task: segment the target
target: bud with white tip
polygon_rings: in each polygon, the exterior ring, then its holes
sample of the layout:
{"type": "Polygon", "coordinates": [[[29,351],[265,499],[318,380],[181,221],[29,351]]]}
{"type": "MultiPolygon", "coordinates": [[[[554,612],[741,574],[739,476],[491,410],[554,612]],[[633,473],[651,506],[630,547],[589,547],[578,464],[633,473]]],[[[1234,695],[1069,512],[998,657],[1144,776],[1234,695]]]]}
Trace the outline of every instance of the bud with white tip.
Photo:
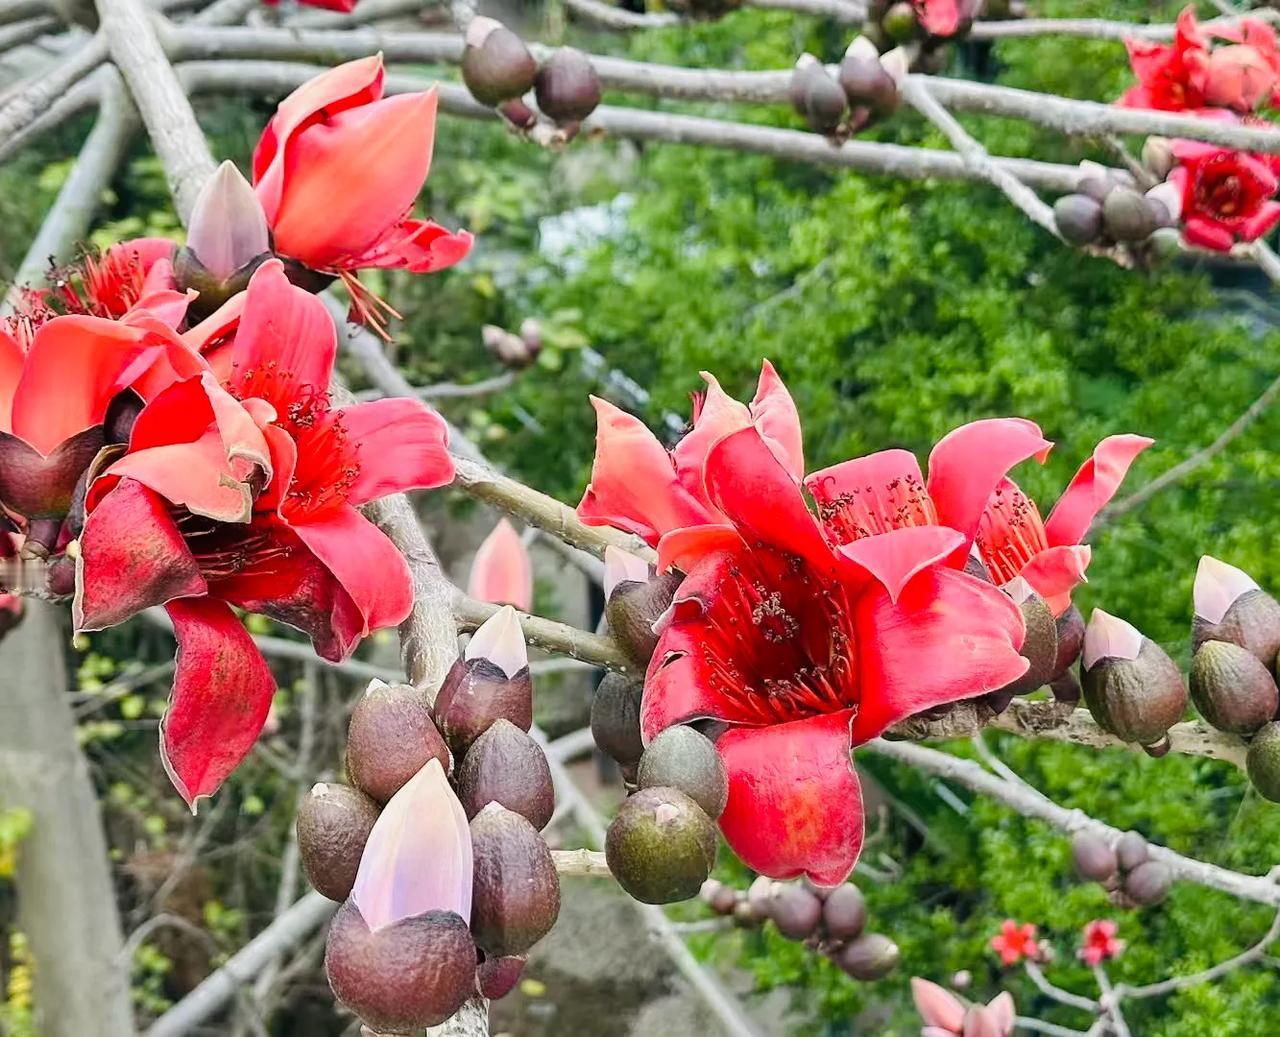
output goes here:
{"type": "Polygon", "coordinates": [[[528,666],[527,648],[516,610],[504,605],[474,632],[461,659],[457,660],[445,678],[433,710],[436,723],[451,749],[460,755],[498,719],[506,719],[524,732],[532,726],[532,681],[528,666]]]}
{"type": "Polygon", "coordinates": [[[852,108],[864,110],[860,122],[864,125],[874,115],[888,115],[900,105],[899,83],[906,72],[905,55],[898,49],[881,57],[873,43],[864,37],[858,37],[851,43],[840,65],[839,81],[852,108]]]}
{"type": "Polygon", "coordinates": [[[820,61],[811,54],[806,53],[801,55],[793,71],[790,86],[790,97],[794,108],[802,116],[813,131],[827,135],[835,134],[843,122],[846,108],[846,99],[844,91],[830,76],[820,61]]]}
{"type": "Polygon", "coordinates": [[[1153,747],[1160,747],[1169,728],[1181,720],[1187,701],[1187,691],[1178,667],[1159,645],[1144,636],[1130,623],[1095,608],[1085,633],[1082,660],[1084,697],[1092,715],[1101,727],[1125,741],[1153,747]]]}
{"type": "Polygon", "coordinates": [[[246,287],[251,274],[269,254],[270,245],[268,225],[263,209],[253,188],[231,161],[224,161],[204,185],[197,198],[191,218],[185,247],[178,250],[174,264],[175,280],[180,288],[196,290],[200,294],[191,307],[198,316],[206,315],[246,287]]]}
{"type": "Polygon", "coordinates": [[[606,598],[606,614],[611,632],[631,657],[640,665],[647,665],[657,644],[658,636],[655,625],[671,605],[672,600],[682,580],[679,574],[654,575],[648,563],[627,551],[609,545],[605,552],[604,590],[606,598]]]}
{"type": "Polygon", "coordinates": [[[537,63],[520,37],[495,19],[481,16],[474,18],[467,26],[461,70],[464,82],[472,95],[482,104],[495,106],[504,101],[520,98],[532,88],[537,69],[537,63]]]}
{"type": "Polygon", "coordinates": [[[1242,570],[1207,555],[1200,560],[1193,588],[1194,615],[1192,631],[1193,650],[1198,651],[1206,641],[1213,640],[1232,643],[1250,652],[1267,668],[1274,671],[1280,644],[1280,605],[1242,570]]]}

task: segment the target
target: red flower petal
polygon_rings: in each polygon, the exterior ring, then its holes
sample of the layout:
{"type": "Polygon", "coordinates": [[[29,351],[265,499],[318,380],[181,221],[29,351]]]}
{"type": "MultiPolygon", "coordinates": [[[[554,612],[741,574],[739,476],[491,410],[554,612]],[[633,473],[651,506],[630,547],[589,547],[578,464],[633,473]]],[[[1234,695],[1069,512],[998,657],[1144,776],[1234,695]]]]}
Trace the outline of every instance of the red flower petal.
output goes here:
{"type": "Polygon", "coordinates": [[[587,525],[609,525],[641,536],[652,546],[669,530],[713,522],[720,516],[712,514],[678,482],[670,456],[643,422],[602,399],[590,397],[597,416],[596,448],[591,480],[577,509],[578,517],[587,525]]]}
{"type": "Polygon", "coordinates": [[[294,403],[312,404],[327,391],[337,349],[335,325],[324,304],[313,295],[289,283],[280,260],[269,260],[257,269],[251,279],[232,349],[233,374],[231,387],[239,397],[257,396],[272,404],[281,420],[286,420],[294,403]]]}
{"type": "Polygon", "coordinates": [[[384,71],[381,55],[375,55],[342,64],[309,80],[281,102],[256,147],[253,156],[253,180],[269,222],[273,221],[279,208],[290,144],[293,136],[315,122],[351,108],[371,103],[382,96],[384,71]]]}
{"type": "Polygon", "coordinates": [[[1185,219],[1183,227],[1183,237],[1188,243],[1216,251],[1229,252],[1236,241],[1232,231],[1216,221],[1208,218],[1197,216],[1190,216],[1185,219]]]}
{"type": "Polygon", "coordinates": [[[398,492],[442,486],[453,480],[454,466],[448,452],[448,430],[444,421],[421,401],[404,398],[390,398],[345,407],[331,413],[331,419],[340,422],[349,442],[358,452],[359,472],[350,487],[348,500],[354,506],[398,492]]]}
{"type": "Polygon", "coordinates": [[[177,598],[204,595],[208,589],[196,561],[174,523],[163,499],[137,482],[127,479],[120,481],[87,516],[81,536],[73,614],[75,630],[101,630],[122,622],[144,609],[177,598]]]}
{"type": "Polygon", "coordinates": [[[765,359],[762,364],[757,391],[749,406],[756,426],[779,460],[798,482],[804,475],[803,434],[797,409],[789,392],[769,360],[765,359]]]}
{"type": "Polygon", "coordinates": [[[110,399],[136,377],[157,352],[145,346],[143,331],[109,319],[75,315],[55,317],[37,331],[14,395],[12,407],[12,432],[47,456],[59,443],[100,422],[110,399]]]}
{"type": "Polygon", "coordinates": [[[1060,615],[1069,605],[1071,592],[1084,578],[1091,556],[1091,550],[1088,546],[1062,545],[1039,552],[1025,565],[1019,574],[1046,602],[1055,615],[1060,615]]]}
{"type": "Polygon", "coordinates": [[[0,432],[11,432],[11,413],[13,399],[25,360],[25,353],[20,345],[4,328],[0,326],[0,432]]]}
{"type": "Polygon", "coordinates": [[[911,580],[895,604],[886,592],[873,587],[857,603],[856,629],[875,633],[859,642],[860,706],[853,724],[854,745],[863,743],[904,718],[936,706],[979,695],[1008,684],[1028,670],[1028,662],[1017,654],[1025,633],[1020,610],[1006,594],[982,580],[950,569],[932,569],[911,580]]]}
{"type": "Polygon", "coordinates": [[[1119,487],[1134,459],[1155,441],[1147,437],[1126,434],[1107,437],[1098,444],[1091,458],[1082,465],[1044,523],[1047,539],[1051,546],[1079,544],[1097,513],[1110,501],[1119,487]]]}
{"type": "Polygon", "coordinates": [[[724,392],[717,379],[704,370],[700,374],[708,386],[697,405],[692,427],[680,440],[671,452],[671,457],[681,484],[691,495],[710,509],[703,478],[704,465],[709,450],[720,440],[731,433],[749,427],[752,423],[752,416],[747,407],[724,392]]]}
{"type": "Polygon", "coordinates": [[[373,630],[397,625],[407,617],[413,605],[412,581],[406,562],[394,545],[381,531],[351,506],[329,509],[317,518],[292,526],[295,533],[328,569],[348,594],[364,619],[363,637],[373,630]]]}
{"type": "Polygon", "coordinates": [[[969,548],[991,494],[1015,465],[1033,456],[1043,464],[1053,444],[1044,439],[1038,426],[1027,420],[1016,418],[978,420],[953,430],[936,444],[929,458],[928,492],[936,507],[939,521],[961,532],[965,536],[964,552],[969,548]]]}
{"type": "Polygon", "coordinates": [[[734,551],[742,548],[742,541],[732,525],[708,524],[672,530],[662,536],[658,544],[658,555],[657,570],[664,573],[673,568],[688,572],[708,556],[724,551],[734,551]]]}
{"type": "Polygon", "coordinates": [[[430,220],[406,219],[391,228],[370,250],[346,263],[349,268],[402,268],[414,273],[431,273],[456,265],[468,255],[474,243],[474,237],[470,232],[463,230],[452,232],[430,220]]]}
{"type": "Polygon", "coordinates": [[[913,526],[937,524],[937,516],[926,491],[917,459],[909,450],[889,449],[845,461],[813,473],[805,479],[805,485],[814,499],[828,541],[833,544],[848,543],[863,537],[887,532],[905,523],[913,526]]]}
{"type": "Polygon", "coordinates": [[[175,787],[194,812],[199,797],[212,795],[252,748],[267,717],[276,685],[268,666],[229,606],[209,599],[172,600],[166,607],[174,626],[178,644],[173,692],[160,729],[162,761],[175,787]]]}
{"type": "Polygon", "coordinates": [[[964,543],[964,535],[953,529],[941,526],[908,527],[864,538],[838,547],[838,553],[871,574],[887,591],[891,600],[896,602],[902,590],[913,577],[928,567],[943,560],[964,543]]]}
{"type": "Polygon", "coordinates": [[[1257,212],[1245,220],[1239,227],[1239,235],[1243,241],[1253,241],[1267,234],[1280,220],[1280,202],[1266,201],[1260,206],[1257,212]]]}
{"type": "Polygon", "coordinates": [[[285,168],[279,206],[271,218],[274,248],[316,270],[351,266],[350,261],[376,248],[412,207],[428,175],[434,141],[437,98],[435,90],[422,93],[403,94],[332,114],[325,121],[312,124],[292,138],[285,168]]]}
{"type": "Polygon", "coordinates": [[[863,839],[863,813],[860,784],[850,756],[850,710],[769,727],[729,729],[716,742],[729,774],[729,797],[719,824],[730,846],[748,867],[772,878],[785,880],[804,874],[818,884],[829,886],[844,882],[857,862],[863,839]]]}
{"type": "Polygon", "coordinates": [[[731,434],[718,442],[709,453],[705,465],[705,478],[708,492],[714,504],[729,517],[745,540],[756,541],[800,556],[821,571],[830,572],[834,567],[834,559],[805,503],[801,490],[755,428],[750,427],[731,434]]]}

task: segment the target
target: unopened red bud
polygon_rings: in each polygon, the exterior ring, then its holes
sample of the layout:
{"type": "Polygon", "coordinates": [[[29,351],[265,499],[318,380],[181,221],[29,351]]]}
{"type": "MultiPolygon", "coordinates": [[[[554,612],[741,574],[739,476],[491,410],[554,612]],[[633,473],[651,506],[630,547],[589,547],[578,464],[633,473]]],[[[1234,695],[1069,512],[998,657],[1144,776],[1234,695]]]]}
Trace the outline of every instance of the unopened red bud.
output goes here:
{"type": "Polygon", "coordinates": [[[538,831],[548,824],[554,811],[554,793],[549,765],[542,749],[528,734],[504,719],[499,719],[472,744],[458,767],[456,779],[459,799],[469,818],[474,818],[489,802],[494,802],[522,816],[538,831]]]}
{"type": "Polygon", "coordinates": [[[1261,728],[1254,736],[1250,742],[1246,757],[1246,768],[1249,779],[1262,797],[1273,802],[1280,802],[1280,723],[1272,722],[1261,728]]]}
{"type": "Polygon", "coordinates": [[[606,843],[606,858],[611,872],[622,888],[634,898],[645,903],[660,904],[686,900],[696,895],[716,862],[717,832],[714,824],[694,801],[678,790],[670,788],[650,788],[638,791],[623,803],[608,829],[606,843]]]}
{"type": "Polygon", "coordinates": [[[621,765],[633,765],[638,763],[644,751],[639,714],[644,685],[639,680],[611,671],[601,681],[594,694],[591,709],[590,726],[596,745],[605,753],[621,765]]]}
{"type": "Polygon", "coordinates": [[[727,771],[713,743],[693,727],[678,725],[663,731],[652,741],[640,759],[637,780],[640,788],[668,786],[680,790],[696,802],[711,819],[718,819],[723,812],[728,799],[728,782],[727,771]]]}
{"type": "Polygon", "coordinates": [[[1135,868],[1125,876],[1122,886],[1123,892],[1135,903],[1142,906],[1153,906],[1163,901],[1167,895],[1172,885],[1172,873],[1167,864],[1157,861],[1146,861],[1135,868]]]}
{"type": "Polygon", "coordinates": [[[1118,866],[1125,871],[1130,871],[1149,860],[1149,847],[1145,839],[1137,832],[1130,831],[1124,833],[1118,841],[1115,848],[1118,866]]]}
{"type": "Polygon", "coordinates": [[[822,922],[828,936],[836,940],[851,940],[860,936],[865,928],[867,917],[866,901],[858,887],[850,883],[844,883],[829,892],[823,904],[822,922]]]}
{"type": "Polygon", "coordinates": [[[1187,704],[1187,692],[1180,670],[1164,650],[1124,621],[1095,608],[1086,634],[1083,652],[1083,692],[1089,710],[1100,726],[1123,740],[1145,746],[1159,744],[1170,727],[1180,721],[1187,704]]]}
{"type": "Polygon", "coordinates": [[[1209,640],[1229,642],[1250,651],[1267,669],[1274,670],[1280,645],[1280,605],[1244,571],[1205,555],[1200,561],[1194,585],[1193,651],[1209,640]]]}
{"type": "Polygon", "coordinates": [[[581,51],[571,47],[561,47],[538,71],[535,78],[536,99],[540,109],[549,117],[558,123],[575,123],[585,119],[600,103],[602,92],[599,77],[589,58],[581,51]]]}
{"type": "Polygon", "coordinates": [[[1075,870],[1082,879],[1098,882],[1105,882],[1117,872],[1118,860],[1115,850],[1101,837],[1088,833],[1078,833],[1072,841],[1072,854],[1075,870]]]}
{"type": "Polygon", "coordinates": [[[606,548],[604,586],[607,617],[610,631],[632,658],[644,667],[649,663],[658,640],[654,626],[669,608],[683,577],[674,572],[655,577],[645,560],[622,550],[611,546],[606,548]]]}
{"type": "Polygon", "coordinates": [[[1120,186],[1111,190],[1103,203],[1103,223],[1107,234],[1117,242],[1134,242],[1144,240],[1156,229],[1156,221],[1143,195],[1130,187],[1120,186]]]}
{"type": "Polygon", "coordinates": [[[297,842],[302,866],[308,880],[317,891],[331,900],[342,901],[348,897],[355,882],[361,858],[370,833],[379,815],[378,805],[366,794],[347,785],[318,783],[312,788],[299,807],[296,822],[297,842]]]}
{"type": "Polygon", "coordinates": [[[463,658],[454,663],[442,684],[433,712],[437,725],[454,754],[463,755],[474,741],[499,719],[505,719],[526,732],[532,725],[532,681],[528,665],[525,641],[514,609],[505,605],[475,631],[464,652],[463,658]]]}
{"type": "Polygon", "coordinates": [[[790,96],[793,106],[813,131],[827,135],[833,134],[842,123],[846,108],[846,97],[842,88],[829,76],[821,63],[813,55],[805,53],[798,61],[793,71],[790,86],[790,96]]]}
{"type": "Polygon", "coordinates": [[[1094,198],[1085,194],[1070,194],[1058,198],[1054,204],[1054,216],[1055,224],[1059,232],[1068,243],[1076,245],[1086,245],[1097,241],[1101,238],[1103,227],[1103,206],[1094,198]]]}
{"type": "Polygon", "coordinates": [[[325,968],[334,995],[374,1030],[387,1033],[405,1033],[440,1024],[454,1015],[475,989],[477,950],[465,921],[454,912],[432,911],[399,920],[372,932],[353,902],[345,902],[334,917],[327,938],[325,968]]]}
{"type": "Polygon", "coordinates": [[[1042,597],[1021,577],[1015,577],[1004,585],[1003,589],[1018,603],[1024,619],[1025,637],[1020,653],[1031,664],[1025,674],[1000,691],[1011,695],[1021,695],[1038,689],[1051,681],[1056,669],[1058,652],[1056,624],[1052,611],[1042,597]]]}
{"type": "Polygon", "coordinates": [[[918,34],[919,24],[915,10],[912,4],[904,1],[895,3],[886,11],[881,23],[884,30],[891,40],[900,43],[904,43],[912,39],[918,34]]]}
{"type": "Polygon", "coordinates": [[[898,946],[885,935],[872,933],[859,936],[845,945],[833,955],[833,960],[840,969],[853,978],[864,981],[872,981],[881,979],[888,975],[898,964],[900,953],[898,946]]]}
{"type": "Polygon", "coordinates": [[[532,89],[537,69],[537,63],[521,38],[496,20],[485,17],[476,17],[468,24],[461,68],[462,77],[469,91],[482,104],[495,106],[503,101],[520,97],[532,89]]]}
{"type": "Polygon", "coordinates": [[[471,926],[476,942],[487,955],[502,956],[524,954],[553,927],[560,909],[560,886],[553,859],[544,840],[525,818],[495,803],[490,803],[470,822],[474,864],[471,926]]]}
{"type": "Polygon", "coordinates": [[[522,974],[528,958],[521,954],[495,957],[486,957],[477,968],[477,988],[482,996],[495,1001],[504,997],[514,989],[522,974]]]}
{"type": "Polygon", "coordinates": [[[769,916],[781,934],[788,939],[799,941],[807,939],[815,933],[823,914],[823,902],[803,884],[792,882],[788,883],[775,883],[769,902],[769,916]]]}
{"type": "Polygon", "coordinates": [[[1086,626],[1082,615],[1076,605],[1071,605],[1057,618],[1056,629],[1058,649],[1055,667],[1055,677],[1063,674],[1076,662],[1082,651],[1086,626]]]}
{"type": "Polygon", "coordinates": [[[1219,641],[1209,641],[1202,644],[1192,660],[1190,675],[1191,696],[1198,710],[1211,725],[1223,731],[1243,735],[1252,733],[1275,718],[1280,699],[1272,674],[1253,654],[1235,644],[1219,641]]]}
{"type": "Polygon", "coordinates": [[[431,759],[437,759],[447,774],[450,766],[449,753],[432,719],[424,695],[412,686],[400,684],[390,685],[375,679],[354,708],[348,729],[347,768],[352,783],[380,803],[385,803],[431,759]]]}

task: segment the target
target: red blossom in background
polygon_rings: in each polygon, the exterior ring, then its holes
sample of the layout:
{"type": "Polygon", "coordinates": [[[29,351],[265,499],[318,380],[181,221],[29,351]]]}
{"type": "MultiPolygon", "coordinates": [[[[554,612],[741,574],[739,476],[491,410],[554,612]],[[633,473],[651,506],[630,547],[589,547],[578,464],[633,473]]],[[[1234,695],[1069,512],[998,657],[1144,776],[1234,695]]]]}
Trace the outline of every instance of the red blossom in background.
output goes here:
{"type": "MultiPolygon", "coordinates": [[[[301,6],[309,6],[341,13],[351,13],[357,5],[358,0],[297,0],[301,6]]],[[[279,6],[281,0],[262,0],[265,5],[275,7],[279,6]]]]}
{"type": "Polygon", "coordinates": [[[1000,933],[993,937],[990,942],[991,947],[999,954],[1002,964],[1007,966],[1016,964],[1024,959],[1034,960],[1039,956],[1040,948],[1036,938],[1037,928],[1032,924],[1019,924],[1012,920],[1005,920],[1001,925],[1000,933]]]}
{"type": "Polygon", "coordinates": [[[1178,17],[1174,42],[1170,45],[1130,39],[1126,41],[1131,66],[1138,84],[1126,92],[1117,102],[1120,106],[1171,111],[1194,110],[1205,106],[1204,83],[1209,60],[1208,41],[1198,27],[1193,7],[1187,6],[1178,17]]]}
{"type": "Polygon", "coordinates": [[[694,527],[725,527],[728,521],[711,500],[703,480],[703,464],[710,446],[730,432],[754,426],[796,481],[803,476],[802,434],[795,405],[772,365],[766,360],[763,364],[755,396],[748,406],[730,398],[711,374],[701,373],[709,388],[694,397],[692,428],[669,453],[643,422],[602,399],[591,397],[597,416],[597,440],[591,480],[576,511],[587,525],[607,525],[638,535],[654,547],[667,532],[694,527]]]}
{"type": "Polygon", "coordinates": [[[453,233],[428,220],[412,219],[409,214],[429,172],[434,139],[437,102],[435,90],[383,98],[385,69],[379,55],[342,64],[310,80],[283,100],[258,142],[253,157],[253,183],[272,231],[274,251],[316,271],[345,276],[364,267],[404,268],[419,273],[438,271],[459,262],[471,249],[472,237],[466,230],[453,233]]]}
{"type": "Polygon", "coordinates": [[[1280,182],[1277,176],[1275,157],[1230,150],[1199,142],[1180,140],[1173,142],[1172,149],[1178,164],[1169,175],[1169,181],[1181,192],[1183,233],[1189,243],[1218,251],[1229,251],[1236,241],[1252,241],[1266,234],[1280,221],[1280,203],[1275,198],[1280,182]]]}
{"type": "Polygon", "coordinates": [[[1125,945],[1125,941],[1116,938],[1118,927],[1113,920],[1099,919],[1088,922],[1083,931],[1083,944],[1079,953],[1082,960],[1090,966],[1095,966],[1106,960],[1118,957],[1125,945]]]}
{"type": "Polygon", "coordinates": [[[943,38],[955,36],[969,29],[981,5],[980,0],[912,0],[912,5],[920,24],[928,35],[943,38]]]}
{"type": "Polygon", "coordinates": [[[531,557],[519,534],[507,519],[502,518],[477,549],[469,575],[468,593],[479,600],[500,604],[509,604],[527,613],[532,606],[533,594],[533,578],[531,557]]]}
{"type": "MultiPolygon", "coordinates": [[[[861,850],[863,826],[860,786],[849,751],[911,714],[1003,686],[1023,673],[1028,665],[1017,653],[1024,635],[1021,614],[1011,600],[990,584],[939,564],[963,545],[961,533],[940,527],[896,530],[854,546],[828,542],[807,507],[793,470],[755,424],[732,432],[706,450],[702,476],[707,499],[727,523],[711,531],[678,529],[663,538],[659,558],[689,573],[678,590],[646,675],[640,722],[646,743],[667,727],[705,718],[728,726],[715,742],[729,775],[729,798],[719,823],[728,843],[750,868],[780,880],[803,874],[830,886],[847,878],[861,850]]],[[[635,492],[642,495],[646,485],[636,478],[635,492]]]]}
{"type": "Polygon", "coordinates": [[[94,481],[86,500],[74,614],[78,629],[102,629],[153,605],[166,604],[178,635],[179,651],[173,694],[161,731],[163,756],[175,784],[189,803],[214,791],[253,744],[267,715],[274,687],[269,670],[232,611],[231,605],[293,625],[310,635],[318,655],[331,660],[344,659],[371,630],[398,624],[412,608],[412,589],[407,564],[389,539],[357,511],[358,505],[401,490],[439,486],[453,478],[443,421],[419,401],[396,398],[332,409],[327,389],[336,351],[336,330],[322,302],[288,282],[279,261],[268,261],[253,275],[231,346],[225,387],[208,370],[174,382],[143,409],[133,427],[127,452],[94,481]]]}

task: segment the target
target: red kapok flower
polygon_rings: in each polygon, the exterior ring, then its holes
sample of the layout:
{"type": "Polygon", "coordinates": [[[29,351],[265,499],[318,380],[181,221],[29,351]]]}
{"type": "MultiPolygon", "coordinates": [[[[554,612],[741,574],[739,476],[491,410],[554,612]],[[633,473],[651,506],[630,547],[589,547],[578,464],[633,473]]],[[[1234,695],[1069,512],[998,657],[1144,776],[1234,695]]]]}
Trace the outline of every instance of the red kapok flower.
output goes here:
{"type": "Polygon", "coordinates": [[[1021,575],[1058,615],[1069,606],[1071,589],[1082,580],[1091,552],[1080,542],[1097,512],[1113,497],[1135,456],[1153,442],[1145,437],[1126,435],[1105,438],[1076,475],[1045,522],[1036,507],[1005,474],[1012,466],[1033,456],[1043,461],[1051,447],[1034,424],[1020,419],[987,419],[962,426],[941,439],[930,455],[928,481],[923,480],[916,458],[906,450],[889,450],[845,462],[810,475],[806,480],[830,539],[853,545],[893,530],[941,525],[959,531],[963,548],[948,560],[954,566],[963,566],[972,547],[998,586],[1021,575]]]}
{"type": "Polygon", "coordinates": [[[1118,957],[1125,945],[1125,941],[1116,938],[1118,927],[1114,921],[1105,919],[1095,919],[1086,924],[1083,931],[1083,943],[1079,953],[1082,960],[1090,966],[1098,965],[1103,961],[1118,957]]]}
{"type": "Polygon", "coordinates": [[[923,1022],[921,1037],[1007,1037],[1012,1033],[1016,1014],[1012,996],[1006,992],[999,994],[986,1006],[972,1005],[967,1008],[957,997],[938,985],[914,976],[911,981],[912,995],[923,1022]]]}
{"type": "Polygon", "coordinates": [[[1002,963],[1007,966],[1015,964],[1024,959],[1035,960],[1041,952],[1036,937],[1036,926],[1029,924],[1020,925],[1012,920],[1005,920],[1001,925],[1001,932],[991,939],[990,945],[1000,956],[1002,963]]]}
{"type": "Polygon", "coordinates": [[[915,10],[918,21],[928,35],[941,38],[949,38],[968,31],[981,4],[972,0],[912,0],[912,6],[915,10]]]}
{"type": "Polygon", "coordinates": [[[597,440],[591,480],[576,511],[587,525],[607,525],[638,535],[654,547],[663,535],[673,530],[707,526],[724,526],[728,521],[711,500],[703,481],[703,466],[708,450],[717,440],[738,429],[755,426],[794,479],[803,477],[802,434],[794,403],[772,365],[765,360],[754,399],[746,406],[728,396],[710,373],[701,373],[708,386],[704,394],[695,395],[692,428],[669,453],[642,422],[602,399],[591,397],[597,416],[597,440]]]}
{"type": "Polygon", "coordinates": [[[274,251],[312,269],[340,276],[367,267],[395,267],[425,274],[459,262],[469,252],[473,237],[466,231],[453,233],[428,220],[411,219],[408,215],[427,177],[434,142],[437,99],[435,90],[384,98],[384,69],[380,55],[345,63],[310,80],[282,101],[259,141],[253,156],[253,181],[273,235],[274,251]]]}
{"type": "Polygon", "coordinates": [[[469,594],[478,600],[499,604],[509,604],[526,612],[532,607],[533,591],[532,559],[519,534],[508,520],[503,517],[496,525],[477,550],[471,569],[468,587],[469,594]]]}
{"type": "Polygon", "coordinates": [[[689,574],[679,588],[647,673],[640,716],[645,742],[672,725],[707,719],[726,726],[715,742],[729,774],[729,801],[719,823],[731,847],[752,869],[779,880],[805,874],[822,885],[838,884],[852,871],[862,845],[863,821],[860,788],[849,751],[910,714],[1002,687],[1025,671],[1028,663],[1017,654],[1024,634],[1021,614],[1010,598],[986,582],[938,564],[963,546],[960,532],[938,527],[899,529],[858,545],[836,546],[825,541],[788,466],[758,428],[750,424],[717,441],[706,453],[702,482],[709,502],[727,523],[714,552],[704,552],[680,530],[670,534],[687,550],[671,559],[689,574]]]}
{"type": "Polygon", "coordinates": [[[1169,175],[1169,181],[1181,191],[1183,232],[1187,242],[1218,251],[1229,251],[1237,240],[1252,241],[1266,234],[1280,221],[1280,203],[1275,198],[1280,182],[1271,162],[1264,157],[1194,141],[1176,140],[1171,147],[1178,164],[1169,175]]]}
{"type": "Polygon", "coordinates": [[[412,607],[412,587],[407,565],[390,540],[356,510],[362,504],[400,490],[441,486],[453,477],[443,421],[418,400],[390,399],[332,409],[326,392],[336,352],[336,331],[321,300],[291,285],[275,259],[253,274],[229,358],[230,378],[223,389],[209,371],[174,383],[145,407],[134,424],[128,452],[93,482],[87,497],[74,612],[78,629],[110,627],[151,604],[167,605],[179,639],[178,671],[161,734],[164,756],[176,786],[189,803],[214,791],[252,746],[269,708],[273,685],[268,669],[229,605],[270,616],[307,632],[321,657],[344,659],[371,630],[400,623],[412,607]]]}
{"type": "MultiPolygon", "coordinates": [[[[299,4],[342,13],[351,13],[356,7],[358,0],[299,0],[299,4]]],[[[262,0],[266,5],[274,7],[279,6],[280,0],[262,0]]]]}
{"type": "Polygon", "coordinates": [[[1193,6],[1187,6],[1178,17],[1174,44],[1168,45],[1133,39],[1126,40],[1131,67],[1139,84],[1126,92],[1116,103],[1126,107],[1174,111],[1201,109],[1207,104],[1204,92],[1206,70],[1209,62],[1208,41],[1198,27],[1193,6]]]}

